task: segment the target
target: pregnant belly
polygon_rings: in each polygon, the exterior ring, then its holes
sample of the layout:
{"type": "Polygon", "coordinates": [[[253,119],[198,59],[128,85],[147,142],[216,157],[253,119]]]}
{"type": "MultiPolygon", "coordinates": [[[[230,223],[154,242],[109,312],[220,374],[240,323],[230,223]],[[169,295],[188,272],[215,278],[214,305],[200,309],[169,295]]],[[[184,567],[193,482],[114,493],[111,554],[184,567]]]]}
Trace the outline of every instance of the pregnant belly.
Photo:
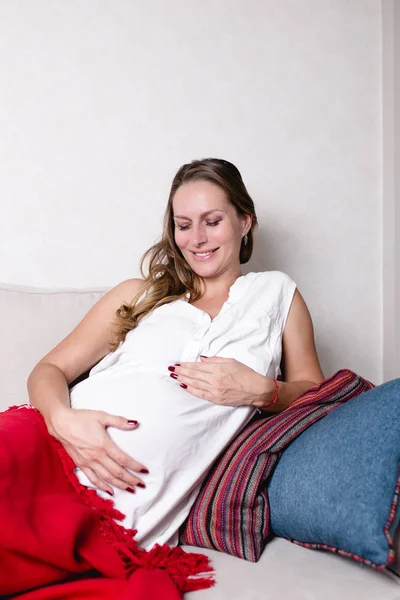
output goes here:
{"type": "Polygon", "coordinates": [[[160,453],[166,453],[172,467],[178,459],[180,463],[183,457],[196,450],[197,443],[202,440],[205,431],[217,430],[230,411],[189,394],[167,375],[163,376],[153,374],[117,373],[108,372],[89,379],[79,384],[71,391],[71,407],[78,409],[100,410],[111,414],[138,421],[138,427],[132,431],[123,431],[109,426],[108,432],[114,441],[126,452],[141,462],[146,460],[151,463],[160,461],[160,453]],[[180,448],[180,452],[175,455],[176,448],[180,448]],[[190,439],[189,448],[185,442],[190,439]]]}
{"type": "MultiPolygon", "coordinates": [[[[100,374],[79,384],[71,392],[71,406],[75,408],[99,410],[137,420],[139,424],[134,431],[123,431],[109,426],[108,432],[113,441],[126,453],[142,463],[148,468],[150,474],[141,476],[146,485],[146,489],[136,488],[136,495],[115,488],[114,499],[116,508],[126,515],[123,525],[138,529],[137,540],[148,549],[155,543],[172,542],[180,525],[186,517],[195,498],[200,484],[212,463],[223,448],[248,419],[252,412],[249,408],[222,407],[189,394],[167,375],[163,376],[136,374],[114,374],[110,373],[100,374]]],[[[78,477],[84,485],[91,486],[82,472],[77,471],[78,477]]]]}

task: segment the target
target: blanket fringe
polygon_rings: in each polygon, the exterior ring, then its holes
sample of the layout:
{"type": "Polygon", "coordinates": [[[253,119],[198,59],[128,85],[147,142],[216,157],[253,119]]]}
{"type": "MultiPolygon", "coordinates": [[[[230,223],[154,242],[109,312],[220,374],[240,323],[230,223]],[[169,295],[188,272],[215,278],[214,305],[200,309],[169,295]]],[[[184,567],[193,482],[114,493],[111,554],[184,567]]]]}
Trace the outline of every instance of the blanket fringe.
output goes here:
{"type": "Polygon", "coordinates": [[[187,553],[178,546],[172,548],[165,544],[161,546],[157,544],[142,556],[141,568],[159,568],[165,570],[182,593],[208,588],[215,584],[213,568],[210,565],[209,558],[205,555],[197,553],[187,553]]]}

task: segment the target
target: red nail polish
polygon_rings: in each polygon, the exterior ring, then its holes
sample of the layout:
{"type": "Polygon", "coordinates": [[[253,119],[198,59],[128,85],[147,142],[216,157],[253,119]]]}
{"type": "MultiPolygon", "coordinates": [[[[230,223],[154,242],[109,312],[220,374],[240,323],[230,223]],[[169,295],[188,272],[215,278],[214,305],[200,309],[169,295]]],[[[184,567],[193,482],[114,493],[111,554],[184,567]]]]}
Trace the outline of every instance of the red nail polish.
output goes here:
{"type": "Polygon", "coordinates": [[[142,473],[147,474],[150,472],[146,469],[144,468],[139,471],[142,473]]]}
{"type": "Polygon", "coordinates": [[[178,375],[174,373],[171,373],[170,376],[171,378],[176,379],[178,378],[178,375]]]}
{"type": "Polygon", "coordinates": [[[209,358],[207,356],[201,355],[199,356],[202,358],[209,358]]]}
{"type": "Polygon", "coordinates": [[[138,423],[138,421],[134,420],[128,420],[128,423],[131,424],[137,425],[138,423]]]}
{"type": "Polygon", "coordinates": [[[137,486],[142,488],[146,488],[145,484],[144,484],[140,482],[137,484],[137,486]]]}
{"type": "Polygon", "coordinates": [[[175,366],[181,366],[180,363],[175,363],[175,366]]]}
{"type": "Polygon", "coordinates": [[[175,370],[175,367],[173,366],[168,366],[168,370],[172,372],[176,371],[175,370]]]}
{"type": "Polygon", "coordinates": [[[186,384],[182,383],[181,382],[180,387],[181,387],[185,389],[187,389],[188,386],[186,384]]]}
{"type": "Polygon", "coordinates": [[[131,493],[135,493],[135,490],[133,488],[129,487],[125,489],[127,490],[126,491],[130,492],[131,493]]]}
{"type": "Polygon", "coordinates": [[[106,493],[110,495],[111,496],[113,496],[113,492],[111,492],[107,490],[106,489],[106,493]]]}

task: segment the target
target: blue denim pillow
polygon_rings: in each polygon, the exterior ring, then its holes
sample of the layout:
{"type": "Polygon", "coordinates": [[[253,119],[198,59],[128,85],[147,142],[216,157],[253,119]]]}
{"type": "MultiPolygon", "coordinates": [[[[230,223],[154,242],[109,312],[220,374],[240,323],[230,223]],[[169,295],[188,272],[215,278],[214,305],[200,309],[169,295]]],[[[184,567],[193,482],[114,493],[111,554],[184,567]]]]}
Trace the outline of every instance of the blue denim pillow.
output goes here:
{"type": "Polygon", "coordinates": [[[272,529],[275,534],[307,547],[329,550],[349,557],[379,569],[383,568],[394,561],[393,535],[400,518],[399,501],[400,485],[399,472],[400,450],[400,378],[366,392],[342,405],[308,428],[284,451],[270,480],[268,492],[270,504],[272,529]]]}

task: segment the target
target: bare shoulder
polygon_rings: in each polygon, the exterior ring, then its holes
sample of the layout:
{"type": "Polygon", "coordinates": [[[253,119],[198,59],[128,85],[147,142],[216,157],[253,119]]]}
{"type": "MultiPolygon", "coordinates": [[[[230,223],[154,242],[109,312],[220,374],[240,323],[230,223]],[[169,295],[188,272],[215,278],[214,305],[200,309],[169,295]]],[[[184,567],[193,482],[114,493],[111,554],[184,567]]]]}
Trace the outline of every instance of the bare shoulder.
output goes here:
{"type": "Polygon", "coordinates": [[[319,384],[323,379],[323,376],[319,362],[315,345],[313,324],[309,310],[299,290],[296,287],[283,335],[283,361],[285,377],[285,381],[311,381],[319,384]]]}
{"type": "Polygon", "coordinates": [[[298,288],[296,286],[291,303],[283,335],[284,341],[289,339],[292,341],[299,338],[308,342],[313,342],[314,338],[313,324],[309,310],[298,288]]]}
{"type": "Polygon", "coordinates": [[[289,327],[290,328],[300,328],[305,325],[312,328],[312,323],[311,316],[305,301],[298,288],[296,286],[293,296],[290,308],[290,310],[285,330],[289,327]]]}
{"type": "Polygon", "coordinates": [[[120,302],[120,305],[125,304],[130,304],[132,301],[140,292],[144,288],[145,280],[138,278],[133,278],[124,280],[118,284],[107,293],[112,295],[115,300],[120,302]]]}

